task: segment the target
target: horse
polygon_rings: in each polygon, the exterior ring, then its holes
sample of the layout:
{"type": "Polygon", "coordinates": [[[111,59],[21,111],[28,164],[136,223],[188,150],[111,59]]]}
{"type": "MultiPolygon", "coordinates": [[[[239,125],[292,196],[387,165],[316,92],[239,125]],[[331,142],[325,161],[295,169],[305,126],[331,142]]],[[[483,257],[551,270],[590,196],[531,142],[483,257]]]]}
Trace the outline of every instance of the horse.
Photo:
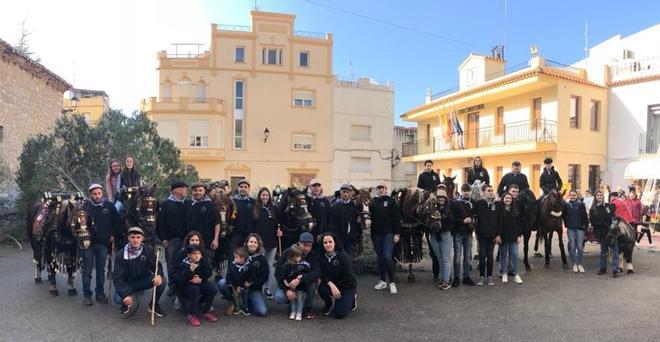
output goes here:
{"type": "MultiPolygon", "coordinates": [[[[523,235],[524,251],[524,263],[526,271],[531,271],[531,267],[528,256],[529,250],[529,241],[532,231],[536,230],[538,211],[538,203],[534,194],[533,191],[527,188],[520,191],[517,201],[520,214],[521,214],[521,222],[523,235]]],[[[538,250],[538,233],[535,244],[535,250],[538,250]]]]}
{"type": "Polygon", "coordinates": [[[456,183],[453,181],[458,177],[456,176],[452,177],[448,176],[443,173],[443,180],[441,184],[445,185],[446,189],[447,196],[449,196],[449,200],[451,200],[455,198],[456,192],[456,183]]]}
{"type": "Polygon", "coordinates": [[[304,193],[294,187],[290,187],[280,194],[275,204],[278,216],[281,219],[279,223],[282,229],[283,233],[284,246],[288,247],[296,243],[301,233],[306,232],[312,232],[315,226],[315,221],[308,209],[307,201],[304,193]]]}
{"type": "Polygon", "coordinates": [[[612,222],[606,235],[606,239],[608,246],[612,247],[618,244],[620,261],[620,272],[623,272],[623,262],[625,259],[625,265],[627,270],[627,274],[633,274],[634,272],[632,261],[632,256],[635,245],[636,237],[636,233],[633,227],[621,218],[615,217],[612,222]]]}
{"type": "Polygon", "coordinates": [[[563,239],[563,226],[562,222],[563,212],[563,203],[562,198],[558,191],[552,190],[542,201],[539,205],[538,224],[538,233],[540,237],[545,243],[545,267],[549,268],[550,257],[552,244],[552,237],[554,232],[556,232],[558,236],[560,252],[564,270],[568,267],[563,239]]]}
{"type": "MultiPolygon", "coordinates": [[[[366,188],[354,189],[353,200],[358,211],[358,221],[360,225],[362,231],[370,229],[371,225],[371,218],[370,207],[373,203],[373,199],[372,192],[375,190],[371,187],[366,188]]],[[[360,255],[364,249],[363,236],[361,233],[357,242],[357,252],[356,257],[360,255]]]]}
{"type": "Polygon", "coordinates": [[[474,203],[484,198],[483,193],[484,188],[487,185],[480,180],[476,180],[471,186],[470,199],[474,203]]]}
{"type": "Polygon", "coordinates": [[[145,185],[138,187],[121,188],[120,195],[124,204],[125,211],[122,216],[123,221],[125,226],[122,234],[125,240],[127,229],[131,227],[140,227],[144,232],[144,242],[149,244],[154,248],[158,240],[156,236],[157,218],[159,207],[159,203],[155,196],[156,190],[156,184],[151,185],[145,185]]]}
{"type": "Polygon", "coordinates": [[[227,237],[230,232],[231,234],[231,227],[229,223],[229,219],[236,214],[236,206],[231,198],[231,194],[227,186],[223,186],[223,181],[211,184],[211,189],[209,193],[209,197],[216,206],[219,216],[220,231],[219,246],[213,254],[211,265],[216,272],[216,274],[221,274],[222,269],[226,263],[230,247],[227,237]]]}
{"type": "Polygon", "coordinates": [[[74,284],[74,275],[81,267],[79,250],[84,240],[88,240],[90,236],[88,223],[90,219],[81,193],[64,192],[52,193],[46,192],[43,196],[43,200],[32,205],[28,213],[26,223],[26,232],[31,241],[36,268],[34,281],[39,284],[42,280],[41,272],[45,267],[47,268],[49,284],[49,293],[54,296],[59,295],[56,284],[56,273],[67,274],[67,282],[69,286],[68,293],[71,297],[77,295],[74,284]]]}

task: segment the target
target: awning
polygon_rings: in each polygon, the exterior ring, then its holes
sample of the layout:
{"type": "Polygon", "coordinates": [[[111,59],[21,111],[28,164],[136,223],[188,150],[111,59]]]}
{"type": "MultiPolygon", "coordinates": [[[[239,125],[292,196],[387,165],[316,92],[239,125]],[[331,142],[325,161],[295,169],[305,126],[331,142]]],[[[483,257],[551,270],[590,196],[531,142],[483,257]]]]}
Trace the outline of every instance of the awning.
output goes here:
{"type": "Polygon", "coordinates": [[[644,159],[630,163],[626,168],[624,174],[624,179],[660,179],[660,157],[655,156],[647,159],[644,159]]]}

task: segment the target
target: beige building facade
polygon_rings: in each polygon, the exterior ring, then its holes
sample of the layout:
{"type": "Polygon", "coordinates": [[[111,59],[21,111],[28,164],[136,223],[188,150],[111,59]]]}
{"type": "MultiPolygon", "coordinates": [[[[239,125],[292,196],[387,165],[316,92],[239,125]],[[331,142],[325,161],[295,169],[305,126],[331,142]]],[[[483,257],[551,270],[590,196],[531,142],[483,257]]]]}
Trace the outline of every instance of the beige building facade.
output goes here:
{"type": "Polygon", "coordinates": [[[77,112],[84,116],[88,123],[92,125],[96,125],[102,115],[110,109],[109,102],[109,98],[106,92],[101,90],[94,90],[73,88],[64,95],[65,96],[63,106],[65,111],[70,112],[77,112]]]}

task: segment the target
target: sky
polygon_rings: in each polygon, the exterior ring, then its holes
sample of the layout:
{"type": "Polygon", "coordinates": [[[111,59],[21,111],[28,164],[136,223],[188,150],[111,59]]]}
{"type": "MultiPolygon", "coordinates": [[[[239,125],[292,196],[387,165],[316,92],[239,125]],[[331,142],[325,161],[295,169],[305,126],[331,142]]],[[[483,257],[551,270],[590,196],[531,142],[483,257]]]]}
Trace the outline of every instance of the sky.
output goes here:
{"type": "Polygon", "coordinates": [[[28,31],[30,48],[45,66],[78,88],[104,90],[109,94],[111,107],[130,113],[139,108],[141,99],[158,95],[156,52],[169,49],[171,43],[199,43],[209,46],[211,23],[243,25],[250,25],[250,12],[256,5],[259,10],[296,14],[296,30],[334,33],[333,72],[341,78],[370,77],[380,82],[393,81],[395,88],[395,124],[414,125],[400,120],[399,115],[424,102],[426,89],[431,87],[433,94],[458,84],[458,66],[470,53],[489,54],[492,47],[505,44],[505,58],[510,66],[529,60],[529,46],[537,45],[542,56],[568,65],[584,57],[585,37],[585,22],[588,23],[588,45],[592,46],[617,34],[625,36],[660,23],[660,1],[582,1],[468,0],[464,1],[416,0],[401,1],[349,0],[178,0],[126,0],[104,1],[92,0],[48,1],[22,0],[3,5],[0,14],[0,38],[12,44],[17,44],[23,20],[28,31]]]}

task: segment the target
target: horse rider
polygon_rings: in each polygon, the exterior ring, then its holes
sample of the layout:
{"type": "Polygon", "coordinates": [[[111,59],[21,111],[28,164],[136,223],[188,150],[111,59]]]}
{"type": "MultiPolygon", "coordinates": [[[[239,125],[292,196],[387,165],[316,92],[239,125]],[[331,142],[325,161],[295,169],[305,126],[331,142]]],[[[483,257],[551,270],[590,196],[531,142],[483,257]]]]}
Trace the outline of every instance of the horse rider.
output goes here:
{"type": "Polygon", "coordinates": [[[434,191],[440,182],[440,178],[438,174],[432,169],[433,165],[433,160],[426,160],[424,163],[424,168],[425,168],[423,172],[419,174],[418,178],[417,187],[426,191],[434,191]]]}
{"type": "Polygon", "coordinates": [[[499,183],[499,185],[497,189],[497,193],[500,198],[507,192],[509,191],[509,187],[513,184],[518,185],[520,191],[530,188],[528,181],[527,176],[521,172],[521,163],[517,160],[512,163],[512,171],[503,176],[499,183]]]}
{"type": "Polygon", "coordinates": [[[203,241],[211,244],[204,247],[208,250],[202,251],[208,255],[213,255],[213,251],[217,249],[219,245],[220,225],[220,220],[218,211],[215,205],[207,195],[205,183],[197,182],[191,185],[192,197],[188,202],[187,213],[187,226],[189,231],[196,231],[201,233],[203,241]]]}
{"type": "Polygon", "coordinates": [[[561,191],[563,184],[562,180],[559,174],[555,169],[553,165],[553,159],[548,157],[544,159],[544,164],[545,166],[539,180],[539,184],[543,192],[543,193],[539,199],[541,202],[552,190],[561,191]]]}
{"type": "Polygon", "coordinates": [[[468,170],[467,184],[473,185],[476,180],[480,180],[483,184],[490,185],[490,177],[487,170],[484,166],[481,157],[476,156],[473,161],[473,166],[468,170]]]}
{"type": "MultiPolygon", "coordinates": [[[[165,248],[165,257],[167,264],[168,274],[174,273],[174,267],[180,262],[176,258],[181,249],[182,240],[188,232],[187,219],[188,206],[185,202],[188,190],[188,185],[182,181],[176,180],[171,183],[171,192],[167,199],[160,203],[157,221],[157,234],[162,243],[165,248]]],[[[167,296],[173,296],[175,292],[175,284],[170,281],[167,296]]]]}

